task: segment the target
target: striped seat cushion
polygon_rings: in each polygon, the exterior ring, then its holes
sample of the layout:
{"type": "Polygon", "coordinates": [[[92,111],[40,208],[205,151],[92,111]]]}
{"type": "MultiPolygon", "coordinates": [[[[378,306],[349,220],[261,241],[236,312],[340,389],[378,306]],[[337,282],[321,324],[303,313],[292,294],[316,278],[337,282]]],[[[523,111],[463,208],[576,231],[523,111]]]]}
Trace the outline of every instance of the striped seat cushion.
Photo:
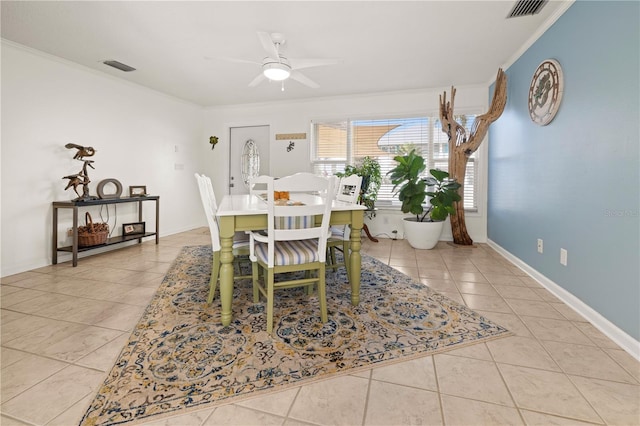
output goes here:
{"type": "Polygon", "coordinates": [[[281,216],[275,218],[274,225],[275,229],[300,229],[309,228],[314,225],[314,216],[281,216]]]}
{"type": "MultiPolygon", "coordinates": [[[[318,243],[316,239],[310,239],[306,240],[284,241],[275,241],[274,265],[279,266],[301,264],[315,262],[319,261],[318,250],[318,243]]],[[[256,243],[255,249],[255,253],[262,262],[268,263],[268,243],[256,243]]]]}
{"type": "Polygon", "coordinates": [[[345,227],[344,225],[342,226],[334,226],[330,227],[330,238],[340,239],[344,239],[345,235],[345,227]]]}

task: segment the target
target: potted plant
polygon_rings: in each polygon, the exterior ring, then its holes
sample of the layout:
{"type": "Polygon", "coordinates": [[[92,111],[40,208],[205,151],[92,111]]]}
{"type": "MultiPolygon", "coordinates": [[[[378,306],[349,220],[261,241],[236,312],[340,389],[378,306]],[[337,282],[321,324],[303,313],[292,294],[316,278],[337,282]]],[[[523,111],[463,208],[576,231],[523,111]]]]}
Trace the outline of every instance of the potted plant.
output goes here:
{"type": "Polygon", "coordinates": [[[426,167],[424,158],[413,149],[407,155],[393,157],[398,165],[389,172],[392,184],[402,203],[401,209],[403,213],[411,213],[416,216],[404,218],[404,233],[411,246],[418,249],[432,249],[437,244],[443,228],[445,219],[450,215],[455,215],[454,203],[461,200],[458,190],[461,186],[454,179],[450,179],[447,172],[436,169],[431,169],[429,178],[420,176],[426,167]],[[424,206],[427,195],[429,198],[429,205],[425,210],[424,206]]]}

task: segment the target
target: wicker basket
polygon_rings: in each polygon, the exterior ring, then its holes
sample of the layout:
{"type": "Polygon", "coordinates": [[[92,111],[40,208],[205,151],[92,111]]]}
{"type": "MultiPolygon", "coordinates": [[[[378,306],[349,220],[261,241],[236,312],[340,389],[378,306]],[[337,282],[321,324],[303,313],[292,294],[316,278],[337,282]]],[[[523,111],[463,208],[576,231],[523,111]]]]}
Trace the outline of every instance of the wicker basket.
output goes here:
{"type": "Polygon", "coordinates": [[[89,212],[85,212],[85,216],[86,226],[82,226],[78,227],[78,247],[86,247],[104,244],[107,239],[109,231],[109,227],[107,223],[93,223],[92,218],[89,212]]]}

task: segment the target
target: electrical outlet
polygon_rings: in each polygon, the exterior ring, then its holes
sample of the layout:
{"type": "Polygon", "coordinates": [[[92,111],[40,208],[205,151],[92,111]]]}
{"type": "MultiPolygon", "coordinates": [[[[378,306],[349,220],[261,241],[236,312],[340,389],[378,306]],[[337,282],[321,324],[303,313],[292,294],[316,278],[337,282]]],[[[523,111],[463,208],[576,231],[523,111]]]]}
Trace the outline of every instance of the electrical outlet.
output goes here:
{"type": "Polygon", "coordinates": [[[542,239],[538,239],[537,242],[537,249],[538,253],[543,253],[543,241],[542,239]]]}
{"type": "Polygon", "coordinates": [[[70,228],[67,231],[67,235],[68,237],[72,237],[73,235],[73,230],[74,229],[70,228]]]}
{"type": "Polygon", "coordinates": [[[561,248],[560,251],[560,261],[561,265],[566,266],[567,266],[567,259],[568,253],[566,249],[561,248]]]}

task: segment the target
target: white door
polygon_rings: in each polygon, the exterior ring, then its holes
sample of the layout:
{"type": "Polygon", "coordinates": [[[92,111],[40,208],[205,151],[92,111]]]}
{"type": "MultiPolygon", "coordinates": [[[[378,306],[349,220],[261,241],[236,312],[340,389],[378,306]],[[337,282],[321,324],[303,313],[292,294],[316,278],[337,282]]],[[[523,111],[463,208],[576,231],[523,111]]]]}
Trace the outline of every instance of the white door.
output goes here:
{"type": "Polygon", "coordinates": [[[263,126],[230,127],[230,132],[229,187],[229,194],[246,194],[249,192],[243,181],[242,170],[242,157],[247,141],[252,140],[256,146],[260,161],[259,175],[270,175],[269,164],[269,145],[270,129],[268,125],[263,126]]]}

